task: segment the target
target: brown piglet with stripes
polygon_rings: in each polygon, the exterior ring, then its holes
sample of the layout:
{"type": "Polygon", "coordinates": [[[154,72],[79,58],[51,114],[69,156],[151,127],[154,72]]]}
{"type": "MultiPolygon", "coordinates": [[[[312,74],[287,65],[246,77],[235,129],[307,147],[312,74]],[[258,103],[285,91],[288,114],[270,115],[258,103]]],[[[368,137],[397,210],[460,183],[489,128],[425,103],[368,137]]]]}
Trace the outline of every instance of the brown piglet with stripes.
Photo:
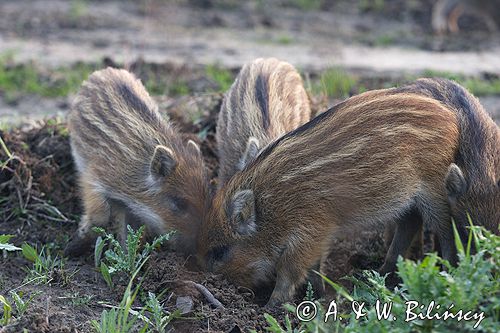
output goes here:
{"type": "Polygon", "coordinates": [[[93,73],[82,86],[73,105],[69,119],[72,152],[79,177],[84,213],[75,236],[66,251],[70,255],[77,255],[87,251],[95,236],[90,228],[97,226],[114,231],[123,243],[126,236],[126,225],[146,225],[149,232],[155,236],[176,229],[179,247],[188,252],[194,252],[194,238],[209,199],[208,181],[199,147],[192,141],[184,141],[179,133],[160,115],[156,104],[148,94],[141,82],[130,73],[124,70],[108,68],[93,73]]]}
{"type": "Polygon", "coordinates": [[[218,117],[216,135],[218,146],[219,164],[218,185],[219,189],[237,172],[256,157],[260,149],[284,134],[296,128],[310,120],[311,112],[308,96],[304,88],[300,74],[289,63],[273,58],[260,58],[244,65],[230,89],[226,94],[218,117]]]}
{"type": "MultiPolygon", "coordinates": [[[[462,241],[465,242],[468,238],[469,217],[474,224],[482,226],[494,233],[499,235],[500,213],[500,129],[484,109],[477,98],[476,98],[460,85],[450,80],[437,78],[433,79],[422,79],[410,84],[394,90],[401,93],[411,93],[435,99],[454,112],[458,120],[460,135],[458,150],[446,181],[446,192],[451,213],[462,241]]],[[[386,230],[387,241],[392,239],[396,231],[396,225],[386,230]]],[[[408,219],[420,223],[421,217],[416,213],[405,216],[408,219]]],[[[385,267],[392,267],[395,263],[386,263],[385,267]]],[[[381,272],[385,273],[390,270],[387,269],[381,272]]]]}
{"type": "MultiPolygon", "coordinates": [[[[399,89],[387,89],[362,93],[343,102],[265,147],[252,162],[228,181],[216,195],[203,221],[197,242],[198,258],[207,269],[224,273],[237,284],[251,288],[269,284],[274,286],[268,305],[273,305],[291,300],[298,285],[303,283],[311,269],[317,269],[326,255],[335,249],[332,238],[346,232],[352,232],[390,221],[398,220],[395,236],[382,270],[393,271],[397,256],[403,254],[421,228],[421,220],[438,235],[443,258],[456,262],[456,249],[454,244],[449,204],[458,189],[461,194],[460,175],[461,166],[454,163],[461,146],[467,148],[457,113],[437,98],[399,89]],[[407,219],[416,213],[422,220],[407,219]]],[[[487,219],[497,219],[496,213],[474,201],[465,208],[478,210],[487,219]]]]}

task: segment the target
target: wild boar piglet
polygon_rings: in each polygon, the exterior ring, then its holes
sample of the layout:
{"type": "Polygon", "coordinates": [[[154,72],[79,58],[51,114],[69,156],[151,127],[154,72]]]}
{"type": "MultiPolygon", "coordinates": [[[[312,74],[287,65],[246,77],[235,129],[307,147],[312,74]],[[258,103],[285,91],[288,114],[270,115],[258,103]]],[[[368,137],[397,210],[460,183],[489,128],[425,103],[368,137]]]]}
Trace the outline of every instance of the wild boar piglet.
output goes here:
{"type": "Polygon", "coordinates": [[[222,104],[217,123],[216,137],[218,148],[219,164],[218,185],[219,189],[238,171],[242,170],[246,164],[253,160],[260,150],[272,141],[310,120],[311,112],[308,96],[306,92],[300,75],[293,66],[286,62],[273,58],[259,58],[244,65],[230,89],[226,94],[222,104]]]}
{"type": "Polygon", "coordinates": [[[326,255],[335,249],[332,238],[346,231],[351,232],[394,220],[398,221],[393,244],[388,252],[384,269],[393,270],[398,255],[404,253],[421,226],[420,220],[404,218],[415,213],[438,235],[444,258],[454,262],[456,257],[448,200],[453,191],[460,168],[454,162],[458,152],[460,137],[458,115],[444,104],[433,98],[409,92],[388,89],[369,92],[350,98],[270,144],[247,166],[228,181],[216,195],[203,221],[198,237],[198,255],[201,262],[208,269],[224,273],[237,284],[252,288],[268,283],[274,283],[274,289],[268,304],[272,305],[290,300],[311,269],[317,269],[326,255]]]}
{"type": "Polygon", "coordinates": [[[178,230],[178,246],[189,253],[194,251],[194,240],[209,199],[208,182],[202,156],[196,142],[184,140],[168,121],[162,118],[155,103],[139,80],[125,70],[108,68],[93,73],[82,86],[73,105],[69,118],[72,152],[78,173],[84,212],[77,232],[67,249],[68,255],[77,255],[88,250],[90,244],[95,238],[92,227],[99,226],[116,232],[121,242],[126,238],[126,224],[146,225],[151,234],[158,235],[173,230],[178,230]]]}

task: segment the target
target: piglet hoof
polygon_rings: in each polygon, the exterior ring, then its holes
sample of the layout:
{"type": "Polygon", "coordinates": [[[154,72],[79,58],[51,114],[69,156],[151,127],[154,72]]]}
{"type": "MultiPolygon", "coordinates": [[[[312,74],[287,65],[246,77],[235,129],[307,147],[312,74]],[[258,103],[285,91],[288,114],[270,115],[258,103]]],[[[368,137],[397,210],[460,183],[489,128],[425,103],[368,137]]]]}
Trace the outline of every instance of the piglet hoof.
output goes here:
{"type": "Polygon", "coordinates": [[[279,301],[279,300],[271,298],[264,307],[264,309],[269,310],[273,309],[281,305],[283,303],[279,301]]]}
{"type": "Polygon", "coordinates": [[[91,237],[80,237],[79,235],[75,234],[69,242],[64,251],[64,256],[67,257],[73,257],[71,258],[82,256],[90,252],[93,241],[91,237]]]}

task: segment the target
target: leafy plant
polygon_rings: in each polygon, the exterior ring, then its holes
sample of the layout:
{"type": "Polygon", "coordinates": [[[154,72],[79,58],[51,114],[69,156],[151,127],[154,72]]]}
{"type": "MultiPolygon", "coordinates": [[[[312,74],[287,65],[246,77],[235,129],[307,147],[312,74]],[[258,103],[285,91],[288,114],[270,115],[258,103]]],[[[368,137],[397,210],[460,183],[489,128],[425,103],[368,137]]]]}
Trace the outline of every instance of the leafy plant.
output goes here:
{"type": "Polygon", "coordinates": [[[137,320],[143,317],[142,314],[132,310],[132,306],[139,290],[140,286],[138,286],[132,291],[133,282],[137,274],[144,264],[144,261],[133,274],[128,284],[121,301],[118,307],[113,308],[109,310],[104,310],[101,315],[100,321],[92,320],[91,324],[95,331],[99,333],[119,333],[138,332],[145,333],[148,327],[147,324],[139,330],[136,329],[136,325],[138,325],[137,320]]]}
{"type": "Polygon", "coordinates": [[[123,247],[114,237],[112,234],[107,233],[104,229],[96,227],[94,231],[101,235],[96,241],[95,258],[95,265],[100,271],[109,286],[113,287],[112,277],[119,272],[124,272],[130,277],[134,275],[137,271],[149,258],[152,252],[159,247],[170,238],[173,232],[162,235],[156,238],[150,243],[145,243],[142,248],[142,252],[140,249],[144,231],[144,225],[135,231],[129,226],[127,226],[127,236],[125,244],[123,247]],[[104,253],[104,257],[102,257],[103,248],[108,244],[108,248],[104,253]]]}
{"type": "Polygon", "coordinates": [[[2,325],[6,325],[9,323],[12,316],[12,307],[10,303],[6,300],[4,296],[0,295],[0,302],[3,306],[2,325]]]}
{"type": "Polygon", "coordinates": [[[22,245],[22,252],[24,257],[33,263],[33,268],[29,270],[24,283],[46,284],[50,283],[57,277],[60,282],[64,285],[68,284],[70,279],[77,271],[67,272],[64,266],[65,266],[64,260],[56,256],[52,256],[50,252],[46,247],[43,247],[38,254],[37,249],[26,243],[22,245]]]}
{"type": "Polygon", "coordinates": [[[37,297],[43,292],[39,291],[38,291],[32,294],[25,300],[24,297],[25,295],[21,292],[18,293],[14,291],[11,291],[10,294],[12,299],[13,299],[16,310],[16,314],[17,318],[18,318],[22,317],[28,308],[29,304],[37,297]]]}
{"type": "Polygon", "coordinates": [[[15,235],[7,235],[3,234],[1,235],[0,236],[0,250],[9,251],[19,251],[22,249],[11,244],[7,242],[15,235]]]}
{"type": "MultiPolygon", "coordinates": [[[[22,317],[26,311],[29,305],[35,298],[41,294],[41,292],[37,292],[31,295],[26,301],[22,292],[18,293],[12,290],[10,293],[12,299],[14,303],[15,311],[17,319],[22,317]]],[[[2,325],[8,325],[11,319],[13,318],[12,313],[13,307],[12,303],[7,300],[4,296],[0,295],[0,302],[3,306],[2,325]]]]}
{"type": "MultiPolygon", "coordinates": [[[[454,267],[434,253],[429,254],[420,262],[398,259],[398,274],[402,281],[393,291],[385,287],[385,277],[373,271],[365,271],[361,278],[350,277],[349,279],[355,286],[351,294],[341,286],[324,277],[325,282],[334,288],[346,302],[364,303],[364,315],[358,319],[352,311],[342,315],[342,320],[324,322],[324,308],[317,302],[318,315],[313,321],[299,323],[296,327],[292,327],[286,317],[284,327],[274,318],[268,315],[266,319],[269,325],[268,330],[272,332],[421,332],[497,332],[500,315],[500,271],[499,267],[500,257],[500,237],[477,226],[471,226],[470,238],[465,246],[461,244],[457,231],[455,235],[459,257],[458,265],[454,267]],[[433,314],[442,315],[447,311],[454,313],[470,311],[482,315],[481,319],[465,321],[451,320],[431,320],[409,317],[414,319],[408,321],[408,309],[415,304],[427,306],[434,304],[433,314]],[[379,319],[380,312],[377,312],[377,303],[391,304],[390,313],[387,319],[379,319]],[[474,245],[476,252],[472,253],[472,245],[474,245]],[[444,266],[446,271],[441,270],[444,266]]],[[[295,313],[296,307],[289,305],[284,305],[289,311],[295,313]]],[[[419,308],[415,313],[425,313],[426,309],[419,308]]]]}
{"type": "Polygon", "coordinates": [[[148,291],[148,297],[146,301],[145,308],[150,314],[150,319],[143,319],[147,321],[152,328],[154,332],[161,333],[167,332],[167,325],[174,319],[180,317],[180,311],[178,310],[171,312],[166,311],[154,293],[148,291]]]}

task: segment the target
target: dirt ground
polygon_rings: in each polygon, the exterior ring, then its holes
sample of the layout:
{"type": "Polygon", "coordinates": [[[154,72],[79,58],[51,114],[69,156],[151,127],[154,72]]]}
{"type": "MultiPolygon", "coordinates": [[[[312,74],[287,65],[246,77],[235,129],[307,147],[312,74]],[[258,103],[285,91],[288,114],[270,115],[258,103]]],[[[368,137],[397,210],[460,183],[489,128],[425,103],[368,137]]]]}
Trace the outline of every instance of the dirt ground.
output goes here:
{"type": "MultiPolygon", "coordinates": [[[[116,62],[132,70],[145,81],[148,75],[183,78],[189,85],[190,96],[155,96],[161,111],[174,122],[184,134],[200,143],[214,184],[217,177],[217,160],[215,136],[215,122],[222,98],[200,66],[215,63],[236,73],[241,64],[258,56],[275,56],[289,61],[314,76],[327,67],[339,65],[356,74],[366,89],[381,88],[394,81],[404,81],[406,74],[425,69],[456,70],[470,74],[500,76],[499,35],[488,33],[483,23],[474,17],[465,17],[462,22],[463,34],[435,37],[429,29],[431,0],[412,1],[386,0],[384,9],[362,8],[359,1],[322,1],[320,10],[303,10],[276,0],[262,8],[259,1],[250,1],[238,6],[234,1],[117,1],[87,2],[81,8],[78,1],[23,1],[0,1],[0,45],[2,49],[15,49],[18,61],[35,59],[44,66],[51,67],[83,61],[102,67],[116,62]]],[[[19,97],[13,104],[0,97],[0,121],[19,124],[14,128],[0,131],[0,135],[12,153],[20,159],[9,162],[9,168],[0,172],[0,234],[14,234],[13,244],[27,243],[48,246],[55,253],[60,253],[77,227],[81,212],[74,168],[69,147],[69,137],[64,122],[51,117],[58,114],[63,120],[73,96],[50,98],[27,95],[19,97]]],[[[121,299],[124,286],[111,291],[95,268],[92,256],[67,261],[65,269],[55,273],[49,285],[24,284],[25,268],[32,265],[20,255],[10,254],[0,258],[0,296],[14,289],[28,295],[40,291],[22,319],[2,328],[0,332],[21,332],[25,328],[30,332],[93,332],[88,321],[98,319],[107,304],[116,305],[121,299]]],[[[174,310],[178,297],[189,296],[195,301],[191,312],[173,323],[174,331],[181,332],[245,332],[251,329],[262,331],[266,326],[262,305],[267,297],[235,286],[220,276],[200,271],[192,260],[166,250],[154,255],[148,265],[142,286],[145,291],[164,292],[168,309],[174,310]],[[225,309],[213,309],[200,294],[184,281],[193,281],[206,287],[224,305],[225,309]]],[[[356,236],[348,235],[338,240],[326,264],[327,277],[349,288],[349,282],[341,278],[364,269],[375,269],[382,263],[384,251],[380,230],[367,230],[356,236]]],[[[491,95],[480,98],[497,122],[500,118],[500,96],[491,95]]],[[[316,101],[312,95],[315,112],[322,110],[336,101],[316,101]]],[[[269,313],[281,319],[285,310],[275,309],[269,313]]],[[[0,148],[0,161],[6,160],[6,154],[0,148]]],[[[329,297],[333,297],[333,290],[328,290],[329,297]]]]}

